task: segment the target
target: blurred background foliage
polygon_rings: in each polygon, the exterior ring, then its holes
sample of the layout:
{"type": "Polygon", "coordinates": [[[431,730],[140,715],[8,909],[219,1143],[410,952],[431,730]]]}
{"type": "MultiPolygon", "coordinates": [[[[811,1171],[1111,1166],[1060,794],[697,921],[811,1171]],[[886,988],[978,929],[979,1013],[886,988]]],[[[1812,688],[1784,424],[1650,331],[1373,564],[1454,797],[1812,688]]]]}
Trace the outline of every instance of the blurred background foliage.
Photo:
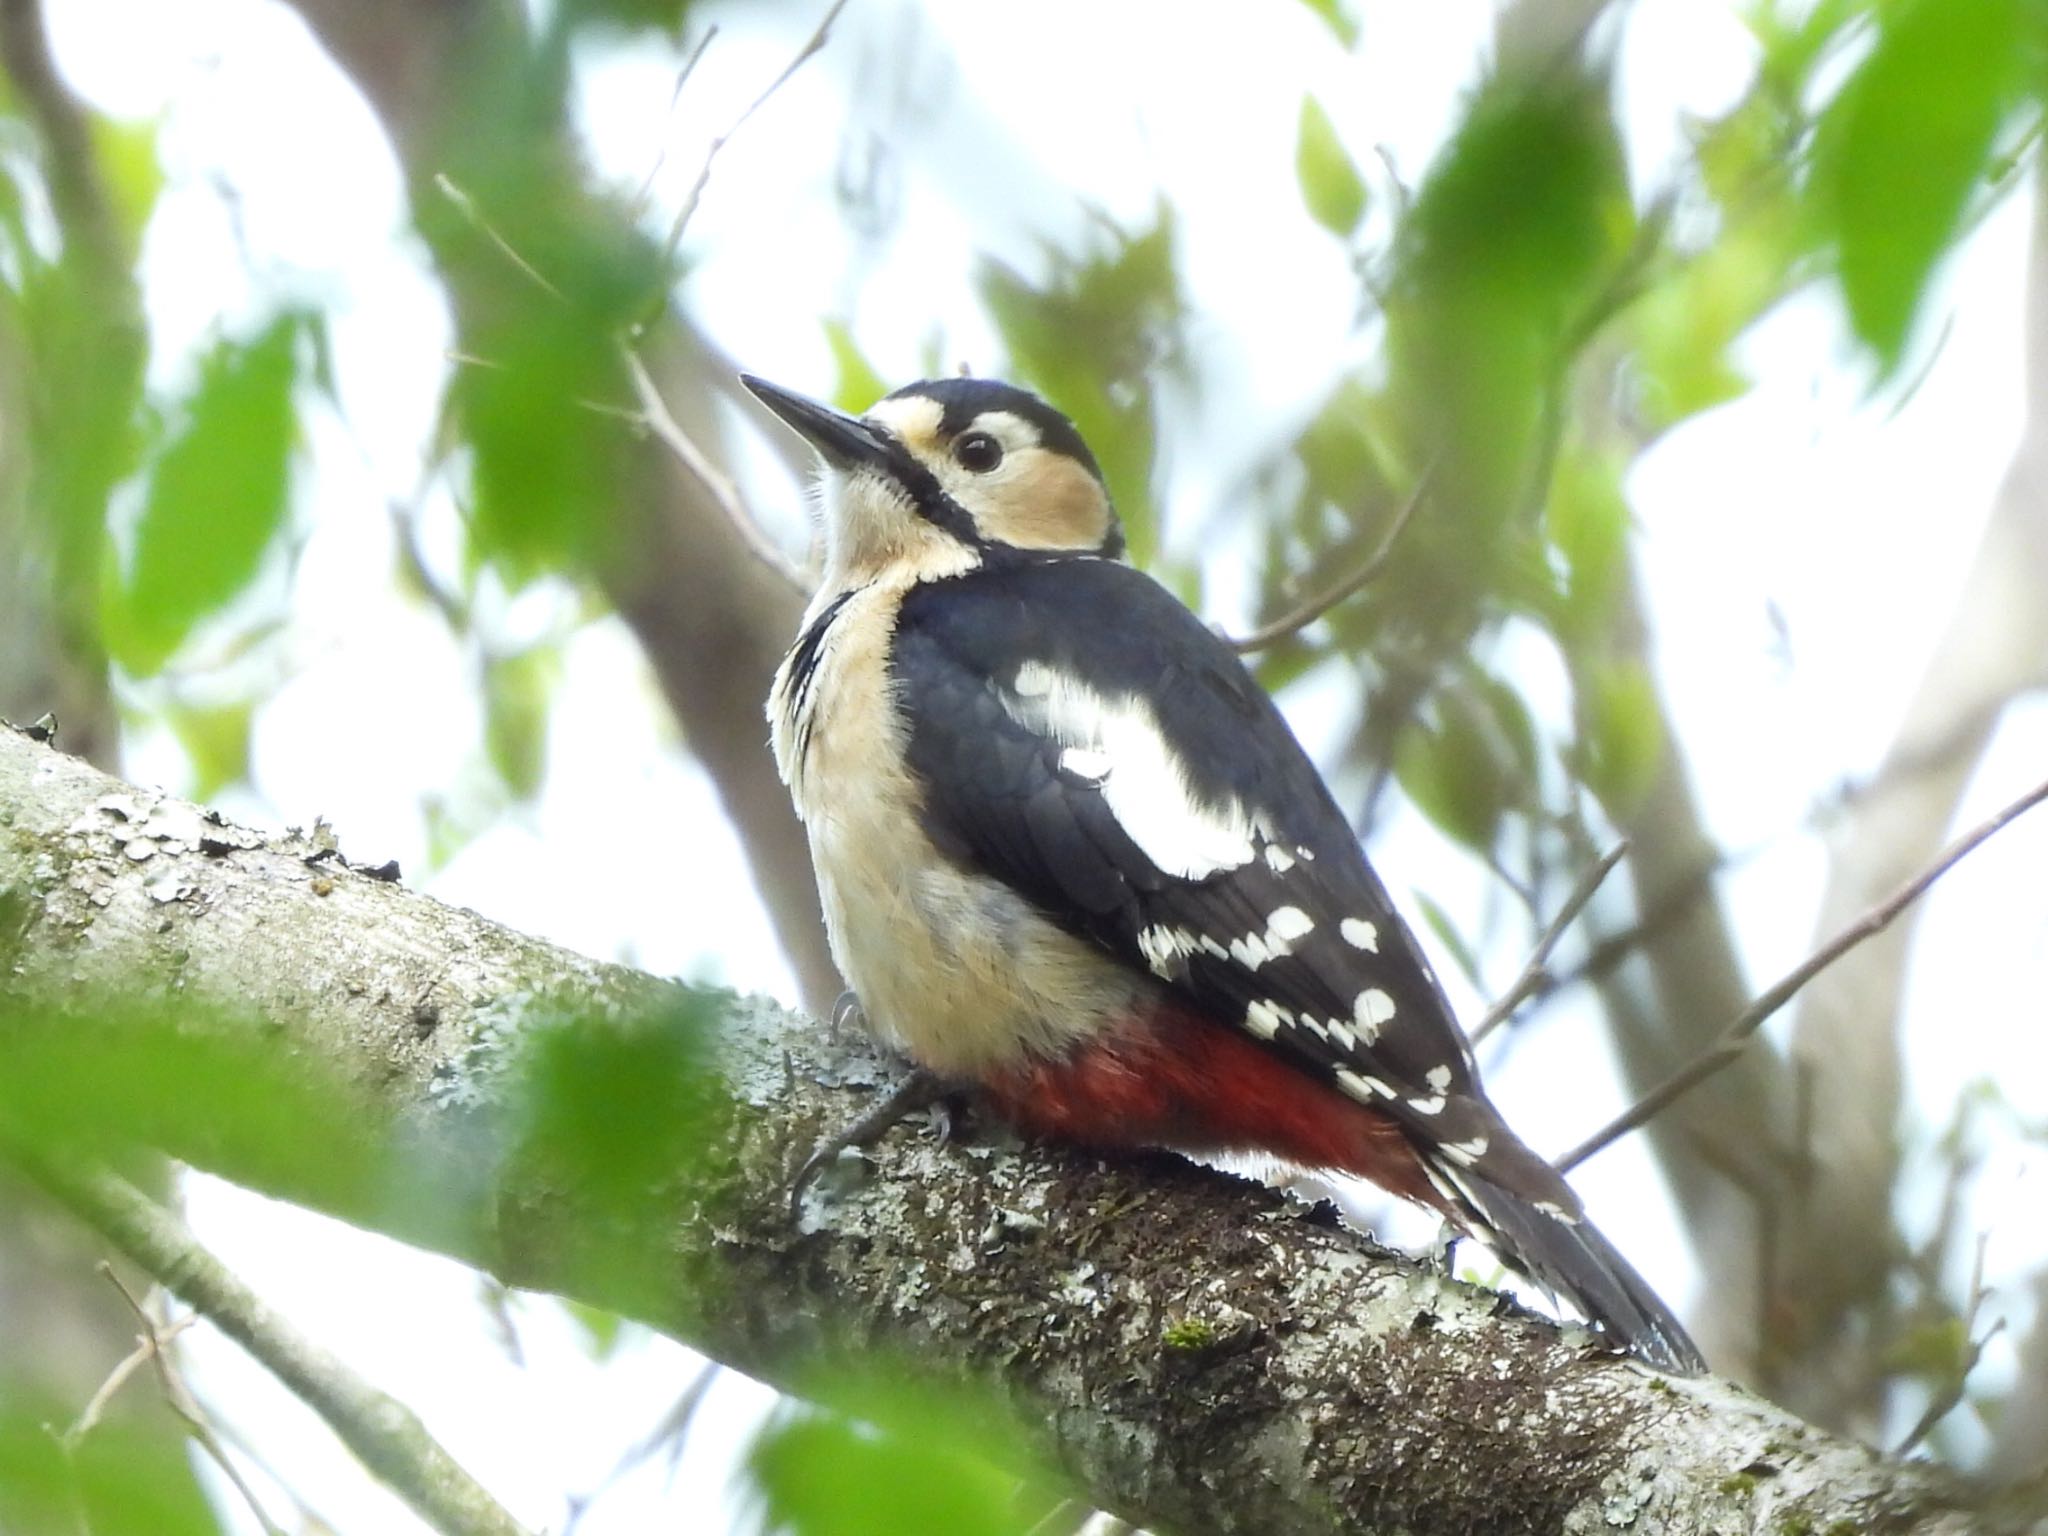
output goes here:
{"type": "MultiPolygon", "coordinates": [[[[1072,415],[1101,459],[1139,561],[1200,609],[1221,576],[1257,623],[1282,617],[1374,556],[1411,498],[1419,505],[1363,591],[1247,658],[1271,689],[1340,678],[1345,722],[1328,764],[1368,837],[1392,794],[1497,874],[1499,893],[1539,925],[1594,854],[1621,834],[1699,841],[1672,809],[1673,728],[1646,646],[1627,474],[1659,438],[1750,389],[1741,341],[1788,294],[1818,286],[1839,298],[1874,396],[1906,397],[1929,351],[1928,295],[1945,256],[2035,172],[2048,60],[2048,16],[2030,0],[1750,0],[1756,72],[1725,111],[1687,123],[1685,151],[1656,185],[1631,186],[1602,6],[1531,48],[1504,19],[1494,59],[1414,184],[1346,141],[1322,98],[1302,92],[1292,157],[1265,170],[1298,186],[1299,222],[1271,240],[1338,242],[1355,271],[1354,363],[1246,474],[1230,527],[1176,527],[1156,495],[1159,463],[1217,385],[1189,346],[1186,232],[1165,191],[1143,220],[1090,212],[1078,238],[987,250],[973,286],[1001,350],[974,366],[1030,384],[1072,415]],[[1563,715],[1532,698],[1519,658],[1536,633],[1568,683],[1563,715]]],[[[720,726],[688,714],[693,678],[731,670],[756,698],[749,651],[661,652],[665,528],[704,513],[706,482],[670,461],[632,373],[642,359],[707,452],[720,458],[729,372],[688,306],[692,242],[675,208],[592,177],[574,141],[570,93],[584,49],[693,47],[702,28],[678,0],[456,6],[416,30],[367,4],[302,8],[397,144],[416,233],[457,320],[432,457],[420,474],[460,509],[455,559],[429,552],[416,507],[394,506],[396,581],[468,647],[480,714],[475,769],[460,785],[432,785],[434,862],[545,793],[565,640],[603,614],[624,613],[680,710],[685,744],[716,764],[720,726]],[[541,623],[505,621],[514,598],[538,588],[555,596],[541,623]]],[[[55,712],[66,744],[118,769],[123,726],[169,728],[200,798],[248,780],[253,718],[291,671],[290,620],[306,536],[307,402],[340,408],[320,296],[279,291],[265,314],[223,322],[198,356],[151,356],[136,274],[163,180],[152,124],[104,119],[54,74],[34,5],[7,0],[0,145],[0,706],[22,719],[55,712]]],[[[1930,1259],[1881,1234],[1857,1255],[1855,1283],[1822,1302],[1795,1264],[1717,1336],[1729,1366],[1823,1422],[1878,1433],[1950,1390],[1969,1392],[1970,1300],[1945,1279],[1974,1234],[1955,1229],[1930,1259]],[[1816,1363],[1816,1330],[1855,1338],[1856,1369],[1816,1363]]],[[[744,1473],[759,1528],[796,1533],[1024,1530],[1045,1513],[980,1464],[988,1433],[891,1388],[867,1395],[863,1418],[791,1412],[762,1432],[744,1473]]],[[[0,1525],[64,1530],[80,1498],[96,1532],[218,1529],[162,1448],[130,1448],[115,1425],[68,1449],[40,1430],[80,1406],[20,1376],[0,1430],[0,1525]]],[[[608,1060],[565,1035],[527,1092],[532,1148],[584,1167],[618,1210],[689,1162],[689,1116],[635,1141],[691,1076],[687,1054],[608,1060]]],[[[187,1044],[122,1053],[129,1089],[51,1089],[177,1154],[196,1127],[286,1147],[323,1113],[261,1062],[194,1064],[187,1044]]],[[[840,405],[858,410],[891,385],[843,316],[821,315],[840,405]]],[[[1618,1048],[1639,1085],[1723,1020],[1705,1001],[1698,1025],[1636,1055],[1617,1003],[1618,1048]]],[[[761,579],[713,520],[684,524],[714,582],[761,579]]],[[[1702,1244],[1716,1237],[1684,1192],[1711,1147],[1658,1143],[1702,1244]]],[[[1445,951],[1476,974],[1488,936],[1428,905],[1445,951]]],[[[1375,46],[1345,0],[1307,0],[1338,48],[1375,46]]],[[[1659,923],[1639,871],[1636,906],[1610,924],[1611,958],[1659,923]]],[[[755,605],[767,653],[789,633],[794,593],[755,605]]],[[[760,768],[757,717],[726,721],[736,761],[760,768]]],[[[1712,1295],[1718,1264],[1755,1269],[1752,1249],[1701,1259],[1712,1295]]],[[[938,331],[923,346],[929,372],[955,365],[938,331]]],[[[850,193],[841,210],[857,236],[875,210],[850,193]]],[[[55,1153],[63,1126],[13,1124],[55,1153]]]]}

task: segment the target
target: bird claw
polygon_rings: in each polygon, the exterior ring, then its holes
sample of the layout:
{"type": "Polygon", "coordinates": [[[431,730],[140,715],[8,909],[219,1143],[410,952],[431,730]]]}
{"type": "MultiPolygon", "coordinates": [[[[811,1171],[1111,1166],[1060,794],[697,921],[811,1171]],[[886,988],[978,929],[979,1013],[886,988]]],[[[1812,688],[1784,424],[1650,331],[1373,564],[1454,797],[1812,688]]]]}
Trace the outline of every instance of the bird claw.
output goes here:
{"type": "Polygon", "coordinates": [[[847,1125],[820,1142],[798,1170],[789,1195],[791,1221],[800,1219],[802,1194],[821,1171],[847,1149],[868,1146],[908,1116],[922,1109],[940,1106],[939,1135],[943,1146],[954,1130],[954,1117],[948,1101],[950,1088],[942,1079],[922,1068],[914,1068],[887,1095],[847,1125]]]}
{"type": "Polygon", "coordinates": [[[852,1027],[867,1032],[867,1017],[857,993],[850,989],[842,992],[833,1005],[830,1015],[830,1025],[835,1030],[845,1030],[852,1027]]]}
{"type": "Polygon", "coordinates": [[[1456,1271],[1456,1246],[1466,1235],[1448,1221],[1440,1225],[1435,1240],[1423,1258],[1423,1262],[1445,1278],[1454,1278],[1456,1271]]]}

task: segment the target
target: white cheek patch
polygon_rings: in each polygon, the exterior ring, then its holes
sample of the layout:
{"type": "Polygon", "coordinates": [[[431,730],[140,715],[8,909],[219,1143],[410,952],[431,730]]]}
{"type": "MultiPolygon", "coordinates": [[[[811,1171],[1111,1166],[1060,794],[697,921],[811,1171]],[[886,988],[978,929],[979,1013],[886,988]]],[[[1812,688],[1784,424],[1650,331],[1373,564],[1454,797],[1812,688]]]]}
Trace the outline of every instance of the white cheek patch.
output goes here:
{"type": "MultiPolygon", "coordinates": [[[[1122,830],[1162,872],[1194,881],[1252,861],[1261,829],[1256,817],[1237,801],[1209,804],[1196,791],[1186,764],[1167,740],[1149,702],[1136,696],[1110,698],[1038,661],[1025,662],[1008,690],[999,695],[1006,711],[1024,727],[1049,735],[1063,745],[1062,765],[1075,758],[1071,771],[1098,783],[1107,805],[1122,830]]],[[[1293,909],[1284,908],[1268,924],[1293,909]]]]}

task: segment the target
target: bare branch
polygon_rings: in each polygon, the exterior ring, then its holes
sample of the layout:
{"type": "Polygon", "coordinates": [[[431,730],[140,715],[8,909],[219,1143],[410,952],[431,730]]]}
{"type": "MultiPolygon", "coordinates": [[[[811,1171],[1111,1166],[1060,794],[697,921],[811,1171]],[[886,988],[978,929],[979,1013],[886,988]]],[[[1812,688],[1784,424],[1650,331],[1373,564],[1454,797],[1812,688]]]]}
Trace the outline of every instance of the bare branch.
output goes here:
{"type": "Polygon", "coordinates": [[[1521,974],[1492,1006],[1469,1034],[1473,1045],[1481,1042],[1512,1015],[1521,1003],[1552,982],[1547,960],[1562,936],[1625,855],[1629,845],[1625,839],[1610,848],[1597,862],[1584,872],[1549,926],[1542,934],[1521,974]]]}
{"type": "Polygon", "coordinates": [[[135,1349],[115,1366],[73,1423],[60,1437],[68,1449],[74,1447],[96,1428],[112,1400],[131,1377],[164,1345],[168,1344],[197,1321],[197,1314],[188,1314],[152,1330],[140,1339],[135,1349]]]}
{"type": "Polygon", "coordinates": [[[198,1403],[170,1361],[165,1347],[173,1333],[159,1327],[156,1320],[128,1289],[109,1263],[102,1262],[97,1269],[122,1298],[140,1326],[138,1353],[153,1366],[164,1398],[170,1409],[187,1427],[189,1433],[227,1478],[268,1536],[283,1536],[282,1530],[270,1517],[225,1450],[198,1403]]]}
{"type": "Polygon", "coordinates": [[[1975,1333],[1976,1323],[1988,1294],[1984,1281],[1985,1256],[1989,1233],[1979,1233],[1976,1245],[1968,1298],[1961,1320],[1964,1338],[1963,1350],[1952,1377],[1942,1383],[1915,1424],[1891,1454],[1902,1458],[1917,1446],[1943,1418],[1962,1402],[1969,1376],[1981,1358],[1984,1347],[2006,1327],[2006,1319],[2001,1316],[1980,1336],[1975,1333]]]}
{"type": "Polygon", "coordinates": [[[748,553],[800,595],[807,597],[815,582],[772,541],[744,505],[735,484],[703,453],[675,419],[640,356],[632,347],[622,345],[621,353],[639,401],[641,422],[677,457],[710,496],[748,553]]]}
{"type": "Polygon", "coordinates": [[[1436,468],[1434,461],[1420,474],[1410,495],[1395,516],[1372,555],[1359,568],[1318,597],[1240,638],[1225,639],[1240,656],[1257,652],[1303,630],[1340,603],[1354,595],[1377,577],[1389,558],[1396,543],[1428,493],[1436,468]]]}
{"type": "MultiPolygon", "coordinates": [[[[61,1167],[14,1150],[31,1176],[145,1270],[245,1348],[323,1418],[358,1457],[437,1530],[460,1536],[526,1536],[525,1531],[427,1433],[411,1410],[362,1379],[335,1357],[299,1334],[202,1245],[173,1214],[118,1177],[102,1170],[61,1167]]],[[[173,1405],[213,1456],[228,1464],[196,1408],[181,1407],[179,1391],[158,1349],[152,1355],[173,1405]]],[[[148,1329],[154,1326],[139,1307],[134,1307],[148,1329]]]]}
{"type": "Polygon", "coordinates": [[[1729,1024],[1720,1039],[1606,1126],[1555,1161],[1559,1172],[1567,1172],[1647,1121],[1705,1079],[1737,1059],[1759,1026],[1830,965],[1887,926],[1959,861],[2024,812],[2048,797],[2048,781],[2044,781],[1949,844],[1925,869],[1842,930],[1758,998],[1729,1024]]]}
{"type": "MultiPolygon", "coordinates": [[[[506,257],[515,269],[555,300],[564,300],[562,290],[529,262],[506,237],[501,234],[483,213],[473,197],[445,173],[436,171],[433,177],[433,184],[453,206],[506,257]]],[[[484,359],[464,358],[467,362],[484,363],[484,359]]]]}
{"type": "Polygon", "coordinates": [[[790,80],[800,67],[825,46],[832,26],[848,0],[835,0],[816,28],[796,54],[778,75],[733,121],[726,130],[711,141],[696,177],[673,221],[663,247],[664,263],[671,262],[700,201],[719,153],[752,116],[790,80]]]}
{"type": "MultiPolygon", "coordinates": [[[[679,70],[668,106],[668,117],[672,120],[684,89],[719,31],[718,25],[714,23],[707,27],[679,70]]],[[[636,220],[647,204],[655,181],[666,162],[667,153],[665,143],[659,150],[629,207],[636,220]]]]}

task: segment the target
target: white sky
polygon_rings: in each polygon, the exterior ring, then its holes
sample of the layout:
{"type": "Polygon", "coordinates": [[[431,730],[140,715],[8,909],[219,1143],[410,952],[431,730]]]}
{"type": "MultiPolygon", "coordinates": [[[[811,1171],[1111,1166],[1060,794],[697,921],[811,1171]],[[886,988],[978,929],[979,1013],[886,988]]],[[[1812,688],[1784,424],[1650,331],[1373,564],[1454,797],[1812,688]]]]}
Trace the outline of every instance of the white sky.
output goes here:
{"type": "MultiPolygon", "coordinates": [[[[1290,171],[1301,90],[1315,92],[1363,165],[1379,143],[1412,182],[1452,123],[1492,19],[1481,0],[1366,3],[1363,52],[1347,57],[1303,8],[1041,0],[1018,27],[1015,7],[855,0],[832,44],[723,153],[693,227],[687,301],[746,366],[802,389],[830,385],[820,316],[843,313],[885,377],[909,377],[932,336],[947,357],[994,355],[969,279],[984,250],[1029,267],[1039,240],[1075,238],[1087,203],[1137,222],[1161,187],[1176,204],[1209,415],[1168,446],[1169,532],[1214,527],[1243,466],[1292,425],[1355,351],[1348,260],[1302,213],[1290,171]],[[889,182],[899,219],[883,240],[851,245],[831,197],[841,144],[870,134],[905,147],[889,182]]],[[[426,795],[460,796],[479,783],[474,663],[433,617],[393,592],[387,502],[413,498],[443,373],[449,321],[404,221],[398,173],[368,113],[284,9],[261,0],[50,0],[60,64],[95,105],[122,117],[160,117],[169,185],[148,237],[145,274],[161,384],[216,327],[246,325],[279,290],[328,303],[346,419],[312,412],[301,511],[309,533],[277,695],[256,723],[254,792],[229,808],[261,822],[332,820],[353,852],[427,870],[426,795]],[[220,186],[231,187],[255,270],[252,284],[220,186]]],[[[1985,224],[1944,282],[1933,330],[1952,325],[1925,383],[1904,409],[1869,399],[1832,299],[1803,294],[1757,328],[1742,353],[1760,387],[1660,442],[1630,478],[1665,681],[1714,831],[1732,847],[1765,849],[1723,883],[1753,975],[1770,979],[1806,952],[1824,862],[1802,823],[1819,795],[1875,765],[1947,610],[2021,423],[2019,301],[2030,210],[2017,198],[1985,224]]],[[[550,1528],[685,1387],[696,1367],[680,1347],[653,1340],[592,1365],[553,1303],[512,1304],[526,1367],[511,1363],[462,1268],[197,1178],[190,1211],[205,1238],[286,1314],[409,1404],[522,1519],[550,1528]]],[[[629,638],[608,621],[574,635],[551,727],[549,790],[420,883],[435,894],[599,955],[789,995],[789,978],[714,801],[662,713],[629,638]],[[632,810],[633,847],[612,849],[607,831],[628,805],[632,810]],[[694,877],[645,887],[640,871],[679,867],[694,877]]],[[[1920,1114],[1937,1126],[1970,1078],[1993,1073],[2026,1114],[2048,1116],[2040,1001],[2048,992],[2048,817],[2014,827],[1936,892],[1915,954],[1908,1059],[1920,1114]]],[[[612,52],[585,58],[578,106],[602,174],[631,187],[667,147],[650,218],[663,223],[701,164],[704,143],[782,67],[817,7],[703,5],[726,29],[672,115],[673,56],[612,52]]],[[[1637,0],[1622,51],[1622,94],[1638,186],[1681,151],[1684,116],[1715,112],[1743,88],[1754,53],[1729,4],[1637,0]]],[[[199,1388],[341,1532],[418,1530],[293,1402],[227,1344],[196,1330],[189,1355],[199,1388]]],[[[769,1395],[729,1374],[704,1405],[673,1485],[654,1467],[592,1508],[583,1532],[729,1524],[731,1466],[769,1395]]],[[[1561,1005],[1491,1083],[1510,1119],[1541,1148],[1571,1144],[1620,1103],[1589,1014],[1561,1005]]],[[[1681,1303],[1692,1275],[1681,1235],[1642,1152],[1624,1144],[1575,1180],[1652,1282],[1681,1303]]],[[[1484,874],[1408,815],[1390,824],[1377,855],[1395,890],[1422,888],[1467,919],[1485,903],[1484,874]]],[[[2016,1197],[2040,1207],[2040,1173],[2010,1138],[1993,1149],[1978,1208],[1992,1225],[1991,1277],[2012,1280],[2041,1260],[2039,1234],[1996,1221],[2016,1197]]],[[[1972,818],[2038,778],[2048,754],[2048,707],[2016,709],[1964,810],[1972,818]]],[[[574,605],[546,589],[490,605],[490,633],[525,638],[567,625],[574,605]]],[[[1308,742],[1329,741],[1352,704],[1329,675],[1285,701],[1308,742]]],[[[177,787],[186,771],[169,736],[144,726],[132,738],[132,772],[177,787]]],[[[453,568],[453,510],[429,495],[429,557],[453,568]]],[[[796,491],[766,492],[801,538],[796,491]]],[[[2002,1341],[1984,1367],[1988,1381],[2012,1368],[2002,1341]]],[[[1488,957],[1504,980],[1520,955],[1488,957]]]]}

